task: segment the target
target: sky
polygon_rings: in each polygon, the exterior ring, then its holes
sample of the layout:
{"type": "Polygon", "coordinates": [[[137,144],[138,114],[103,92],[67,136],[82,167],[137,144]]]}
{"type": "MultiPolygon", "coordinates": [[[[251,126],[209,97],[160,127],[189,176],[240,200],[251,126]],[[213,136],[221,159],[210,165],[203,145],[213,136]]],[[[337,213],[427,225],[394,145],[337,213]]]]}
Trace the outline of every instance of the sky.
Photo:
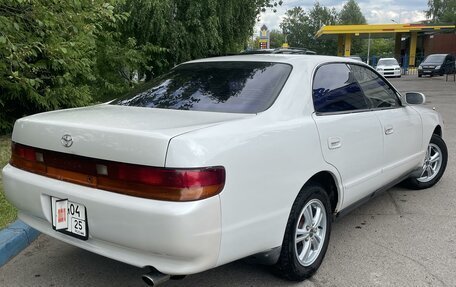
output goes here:
{"type": "MultiPolygon", "coordinates": [[[[368,24],[393,24],[393,20],[399,23],[410,23],[426,19],[425,15],[423,11],[427,9],[427,0],[358,0],[357,2],[360,7],[362,12],[366,19],[368,24]]],[[[284,17],[286,11],[294,7],[301,6],[305,11],[309,11],[314,4],[315,0],[283,0],[282,6],[278,6],[276,14],[269,9],[266,13],[261,13],[261,17],[255,28],[257,34],[264,23],[270,30],[275,29],[279,29],[279,25],[284,17]]],[[[320,0],[319,3],[323,6],[331,8],[334,7],[338,11],[342,10],[343,4],[347,1],[335,0],[320,0]]]]}

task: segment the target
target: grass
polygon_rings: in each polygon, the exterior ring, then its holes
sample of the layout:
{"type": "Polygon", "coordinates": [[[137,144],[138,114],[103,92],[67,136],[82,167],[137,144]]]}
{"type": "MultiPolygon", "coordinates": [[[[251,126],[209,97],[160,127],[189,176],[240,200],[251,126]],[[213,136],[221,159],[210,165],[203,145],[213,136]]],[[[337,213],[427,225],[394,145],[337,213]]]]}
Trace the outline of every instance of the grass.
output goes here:
{"type": "MultiPolygon", "coordinates": [[[[6,199],[3,191],[2,176],[0,171],[0,230],[15,220],[17,216],[17,211],[6,199]]],[[[11,141],[10,136],[0,136],[0,170],[7,164],[10,158],[10,151],[11,141]]]]}

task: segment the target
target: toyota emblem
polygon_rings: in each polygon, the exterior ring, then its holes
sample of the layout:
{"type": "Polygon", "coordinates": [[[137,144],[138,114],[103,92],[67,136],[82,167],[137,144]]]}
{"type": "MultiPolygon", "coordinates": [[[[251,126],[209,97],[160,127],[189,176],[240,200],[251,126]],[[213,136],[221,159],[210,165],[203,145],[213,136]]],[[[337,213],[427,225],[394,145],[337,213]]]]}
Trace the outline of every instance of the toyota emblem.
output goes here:
{"type": "Polygon", "coordinates": [[[71,136],[72,135],[66,134],[62,136],[61,141],[61,142],[63,146],[69,148],[67,147],[71,147],[73,143],[73,140],[71,136]]]}

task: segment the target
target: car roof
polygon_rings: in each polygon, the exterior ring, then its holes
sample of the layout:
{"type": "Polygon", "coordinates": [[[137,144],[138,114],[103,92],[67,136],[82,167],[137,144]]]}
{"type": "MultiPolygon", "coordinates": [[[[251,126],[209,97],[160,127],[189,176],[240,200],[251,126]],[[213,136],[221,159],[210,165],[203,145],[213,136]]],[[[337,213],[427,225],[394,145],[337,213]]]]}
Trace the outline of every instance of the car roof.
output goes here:
{"type": "Polygon", "coordinates": [[[391,57],[389,58],[380,58],[379,61],[382,60],[395,60],[397,59],[391,57]]]}
{"type": "Polygon", "coordinates": [[[284,63],[292,65],[300,65],[317,66],[324,63],[333,62],[342,62],[360,64],[359,61],[348,58],[332,56],[313,55],[295,54],[247,54],[245,55],[241,55],[227,56],[208,58],[193,60],[185,63],[219,62],[222,61],[232,61],[271,62],[284,63]]]}

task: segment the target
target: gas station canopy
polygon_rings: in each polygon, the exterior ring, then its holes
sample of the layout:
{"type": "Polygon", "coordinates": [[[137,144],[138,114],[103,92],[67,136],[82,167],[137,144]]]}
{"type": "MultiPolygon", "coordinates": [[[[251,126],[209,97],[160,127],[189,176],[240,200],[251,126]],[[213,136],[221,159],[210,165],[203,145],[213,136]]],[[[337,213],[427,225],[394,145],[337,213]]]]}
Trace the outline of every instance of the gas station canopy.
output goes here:
{"type": "Polygon", "coordinates": [[[415,62],[417,32],[434,32],[451,31],[455,29],[456,25],[437,25],[415,24],[375,24],[369,25],[365,25],[337,25],[323,26],[315,35],[316,38],[338,38],[338,56],[350,56],[351,44],[352,36],[363,38],[380,38],[391,37],[393,33],[395,34],[396,48],[395,47],[396,52],[399,46],[399,53],[400,51],[400,44],[402,35],[409,33],[411,38],[410,45],[409,62],[410,66],[414,66],[415,62]]]}
{"type": "Polygon", "coordinates": [[[452,25],[445,25],[439,26],[419,24],[373,24],[371,25],[339,25],[323,26],[316,34],[316,38],[320,37],[324,38],[334,36],[341,34],[353,34],[358,36],[364,36],[364,38],[367,38],[368,34],[375,34],[378,36],[387,36],[387,34],[396,33],[422,32],[430,32],[446,30],[454,30],[456,26],[452,25]]]}

